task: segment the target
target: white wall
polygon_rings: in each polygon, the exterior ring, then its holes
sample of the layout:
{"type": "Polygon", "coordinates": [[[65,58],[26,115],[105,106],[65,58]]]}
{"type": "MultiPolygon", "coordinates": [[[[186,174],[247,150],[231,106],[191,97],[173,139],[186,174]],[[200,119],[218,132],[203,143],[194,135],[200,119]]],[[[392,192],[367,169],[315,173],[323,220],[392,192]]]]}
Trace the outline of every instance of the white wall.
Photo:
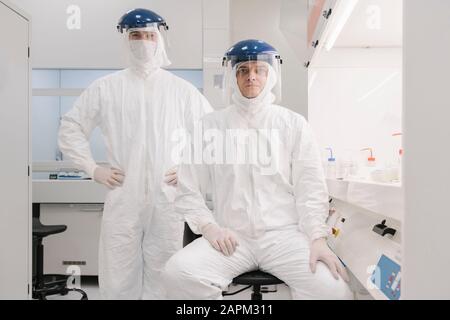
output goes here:
{"type": "Polygon", "coordinates": [[[310,66],[309,101],[309,120],[315,132],[323,153],[324,161],[330,153],[324,149],[328,147],[333,148],[335,157],[339,160],[349,160],[358,161],[361,166],[370,154],[359,150],[372,147],[379,166],[392,166],[398,162],[398,152],[401,146],[401,137],[392,137],[394,133],[402,132],[402,50],[397,48],[373,48],[369,49],[349,48],[335,48],[329,52],[325,51],[320,55],[320,59],[310,66]]]}
{"type": "Polygon", "coordinates": [[[407,299],[450,299],[450,253],[448,231],[450,224],[449,204],[448,206],[450,173],[449,165],[450,117],[449,88],[448,76],[450,72],[450,1],[442,0],[406,0],[404,4],[404,69],[404,81],[405,171],[406,211],[404,230],[404,252],[402,288],[402,298],[407,299]]]}
{"type": "Polygon", "coordinates": [[[127,64],[123,50],[123,37],[117,32],[116,27],[119,18],[130,9],[141,7],[155,11],[166,19],[170,27],[170,38],[171,46],[169,54],[173,64],[171,68],[202,69],[202,0],[71,0],[12,0],[17,5],[23,8],[32,16],[33,22],[32,47],[33,68],[102,68],[109,69],[122,68],[127,64]],[[74,14],[67,13],[68,8],[73,5],[80,7],[80,29],[68,30],[67,23],[74,14]]]}
{"type": "Polygon", "coordinates": [[[245,39],[255,38],[266,41],[279,50],[283,59],[282,75],[283,96],[282,105],[291,109],[307,117],[307,70],[302,66],[306,60],[306,27],[307,1],[303,0],[273,0],[269,1],[255,0],[231,0],[231,40],[232,44],[245,39]],[[282,20],[279,19],[283,16],[282,20]]]}
{"type": "Polygon", "coordinates": [[[235,42],[248,38],[260,38],[266,40],[280,50],[284,60],[283,69],[283,105],[303,114],[307,115],[307,73],[303,66],[306,55],[306,0],[277,0],[273,1],[241,0],[133,0],[126,1],[115,0],[13,0],[17,5],[26,9],[34,17],[32,45],[33,68],[101,68],[108,69],[123,68],[126,64],[122,38],[115,28],[118,20],[127,10],[137,7],[149,8],[165,17],[170,26],[169,39],[171,43],[170,54],[173,69],[204,69],[204,93],[214,107],[218,108],[223,107],[221,88],[218,86],[222,72],[221,59],[226,50],[235,42]],[[71,15],[66,12],[70,5],[77,5],[81,10],[81,29],[71,30],[67,29],[67,22],[71,15]]]}

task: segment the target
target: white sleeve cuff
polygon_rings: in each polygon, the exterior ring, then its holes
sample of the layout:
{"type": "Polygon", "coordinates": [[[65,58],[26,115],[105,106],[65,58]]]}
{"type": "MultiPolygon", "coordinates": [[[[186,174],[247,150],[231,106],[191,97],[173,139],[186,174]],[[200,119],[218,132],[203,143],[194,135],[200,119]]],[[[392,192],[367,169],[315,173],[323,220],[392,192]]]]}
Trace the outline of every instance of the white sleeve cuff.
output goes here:
{"type": "Polygon", "coordinates": [[[88,163],[83,166],[83,170],[90,178],[94,179],[94,173],[96,169],[98,166],[95,162],[92,162],[88,163]]]}

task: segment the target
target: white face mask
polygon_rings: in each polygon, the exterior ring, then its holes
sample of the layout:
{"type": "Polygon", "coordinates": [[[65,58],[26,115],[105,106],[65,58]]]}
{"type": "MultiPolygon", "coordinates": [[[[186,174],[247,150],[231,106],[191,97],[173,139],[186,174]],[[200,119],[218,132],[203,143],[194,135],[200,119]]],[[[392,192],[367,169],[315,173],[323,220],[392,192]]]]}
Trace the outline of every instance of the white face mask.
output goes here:
{"type": "Polygon", "coordinates": [[[149,27],[145,28],[137,28],[128,30],[126,39],[128,52],[129,61],[132,69],[145,76],[149,75],[159,68],[166,67],[170,64],[165,50],[164,41],[158,29],[153,27],[149,27]],[[157,33],[157,41],[143,40],[132,40],[129,38],[129,34],[134,31],[145,31],[157,33]]]}
{"type": "Polygon", "coordinates": [[[133,40],[131,41],[130,42],[130,50],[132,55],[136,62],[140,64],[145,65],[151,63],[155,58],[156,51],[157,45],[154,41],[142,40],[133,40]]]}

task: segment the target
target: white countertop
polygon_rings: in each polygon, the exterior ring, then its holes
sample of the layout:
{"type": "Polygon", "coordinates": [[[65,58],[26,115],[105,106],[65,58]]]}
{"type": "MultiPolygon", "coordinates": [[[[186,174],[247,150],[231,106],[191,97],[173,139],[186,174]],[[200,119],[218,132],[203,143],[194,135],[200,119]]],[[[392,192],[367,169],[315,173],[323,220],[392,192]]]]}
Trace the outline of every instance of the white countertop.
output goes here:
{"type": "Polygon", "coordinates": [[[91,180],[33,180],[32,199],[34,203],[103,203],[109,190],[104,186],[97,183],[91,180]]]}

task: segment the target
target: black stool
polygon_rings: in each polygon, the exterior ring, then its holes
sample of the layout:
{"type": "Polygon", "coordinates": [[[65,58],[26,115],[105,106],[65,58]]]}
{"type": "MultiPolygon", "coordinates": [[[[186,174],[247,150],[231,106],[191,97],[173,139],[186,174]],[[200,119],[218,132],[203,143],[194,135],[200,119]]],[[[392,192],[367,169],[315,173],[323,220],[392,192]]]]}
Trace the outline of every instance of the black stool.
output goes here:
{"type": "Polygon", "coordinates": [[[69,291],[74,291],[78,292],[82,295],[81,300],[87,300],[88,298],[86,293],[82,290],[76,288],[72,289],[67,288],[68,275],[49,275],[44,274],[44,252],[43,239],[48,236],[64,232],[68,227],[64,225],[45,226],[40,221],[40,205],[35,203],[33,206],[33,224],[32,228],[33,238],[33,282],[32,297],[33,299],[46,300],[47,296],[58,294],[63,295],[67,295],[69,291]]]}
{"type": "MultiPolygon", "coordinates": [[[[223,293],[224,296],[229,296],[234,295],[250,288],[252,288],[251,300],[263,300],[262,293],[275,292],[277,291],[270,291],[262,288],[262,286],[275,285],[283,284],[284,282],[272,275],[268,273],[259,270],[255,270],[242,274],[238,276],[233,279],[232,283],[238,285],[245,285],[246,287],[235,292],[230,293],[226,292],[223,293]]],[[[202,236],[194,234],[187,223],[185,223],[184,233],[183,238],[183,245],[184,247],[193,241],[202,236]]]]}

